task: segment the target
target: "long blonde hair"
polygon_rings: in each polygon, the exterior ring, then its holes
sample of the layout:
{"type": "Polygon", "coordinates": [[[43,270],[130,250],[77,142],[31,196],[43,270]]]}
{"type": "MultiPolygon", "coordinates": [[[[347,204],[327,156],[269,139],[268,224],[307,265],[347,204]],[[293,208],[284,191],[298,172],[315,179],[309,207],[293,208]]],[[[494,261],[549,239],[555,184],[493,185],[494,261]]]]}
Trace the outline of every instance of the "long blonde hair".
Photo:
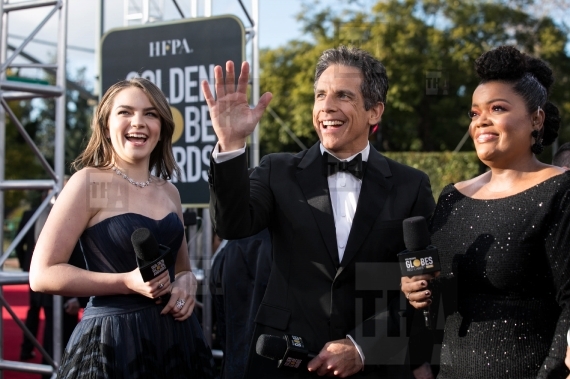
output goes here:
{"type": "Polygon", "coordinates": [[[116,95],[121,91],[127,88],[134,87],[141,89],[147,96],[149,100],[160,116],[161,124],[160,139],[151,153],[149,164],[149,171],[154,171],[157,176],[169,180],[174,172],[177,178],[180,174],[180,170],[175,161],[172,151],[172,138],[174,130],[174,123],[170,107],[163,93],[157,86],[147,79],[138,77],[127,80],[122,80],[111,86],[105,93],[95,111],[91,124],[92,134],[86,148],[75,160],[72,164],[72,168],[76,170],[86,167],[108,168],[112,164],[114,152],[110,139],[106,138],[106,132],[108,128],[108,121],[116,95]]]}

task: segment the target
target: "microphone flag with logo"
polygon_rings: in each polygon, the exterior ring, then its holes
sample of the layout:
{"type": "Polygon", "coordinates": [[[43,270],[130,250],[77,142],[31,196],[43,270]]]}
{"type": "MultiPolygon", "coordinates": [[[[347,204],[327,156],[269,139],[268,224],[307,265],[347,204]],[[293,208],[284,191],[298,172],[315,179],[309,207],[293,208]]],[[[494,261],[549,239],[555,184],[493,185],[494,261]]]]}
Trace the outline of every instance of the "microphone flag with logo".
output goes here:
{"type": "Polygon", "coordinates": [[[159,245],[155,238],[148,228],[138,228],[131,234],[131,240],[136,256],[137,264],[140,270],[143,279],[146,283],[162,273],[170,267],[174,265],[174,258],[169,247],[163,245],[159,245]]]}
{"type": "MultiPolygon", "coordinates": [[[[406,250],[398,254],[398,257],[402,276],[413,276],[433,273],[440,270],[440,262],[437,248],[431,244],[431,239],[426,220],[423,216],[409,217],[403,221],[403,237],[406,250]]],[[[426,328],[432,329],[432,323],[429,306],[423,310],[426,328]]]]}
{"type": "Polygon", "coordinates": [[[257,339],[256,348],[256,353],[259,355],[272,360],[278,360],[278,368],[298,369],[301,367],[306,367],[307,363],[317,355],[308,351],[302,338],[298,336],[286,334],[282,337],[265,334],[261,334],[257,339]]]}

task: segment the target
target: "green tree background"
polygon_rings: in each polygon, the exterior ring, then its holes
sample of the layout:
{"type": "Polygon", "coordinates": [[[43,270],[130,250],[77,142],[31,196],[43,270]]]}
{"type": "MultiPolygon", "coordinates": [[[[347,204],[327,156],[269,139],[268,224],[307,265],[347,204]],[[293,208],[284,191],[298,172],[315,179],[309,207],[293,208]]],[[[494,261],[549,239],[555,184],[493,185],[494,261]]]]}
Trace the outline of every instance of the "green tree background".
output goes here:
{"type": "MultiPolygon", "coordinates": [[[[553,20],[549,15],[556,11],[569,11],[565,2],[521,0],[501,1],[471,0],[458,1],[440,0],[384,0],[375,2],[362,0],[338,3],[338,7],[324,6],[318,1],[305,1],[298,19],[302,24],[305,35],[304,41],[294,40],[277,49],[263,50],[260,59],[261,75],[260,80],[261,92],[270,91],[274,96],[270,106],[279,120],[271,112],[266,112],[260,124],[260,138],[261,154],[282,151],[300,151],[300,145],[293,140],[287,129],[291,130],[303,144],[309,146],[318,140],[312,124],[313,80],[315,62],[323,50],[343,44],[357,46],[369,51],[382,61],[387,69],[390,85],[386,108],[380,130],[372,141],[378,150],[387,152],[416,151],[427,152],[452,151],[459,147],[461,151],[474,151],[470,139],[460,147],[460,142],[465,135],[469,122],[466,115],[470,105],[471,95],[478,83],[473,67],[474,60],[484,52],[503,44],[513,45],[530,54],[548,60],[557,78],[550,98],[560,109],[563,117],[559,141],[570,140],[570,90],[567,85],[570,78],[570,58],[568,54],[568,27],[553,20]],[[439,75],[439,88],[434,95],[427,92],[433,75],[439,75]]],[[[540,158],[549,162],[552,153],[547,149],[540,158]]]]}
{"type": "MultiPolygon", "coordinates": [[[[371,52],[385,64],[390,82],[387,103],[380,130],[370,140],[378,150],[406,159],[401,153],[449,152],[457,149],[466,154],[460,160],[468,160],[474,149],[470,139],[461,144],[469,123],[466,113],[470,105],[471,95],[478,83],[472,64],[480,54],[502,44],[515,45],[526,52],[549,62],[557,77],[550,99],[561,109],[562,123],[559,141],[570,141],[570,83],[569,27],[550,16],[570,11],[570,5],[561,0],[370,0],[339,0],[335,3],[312,0],[303,0],[303,6],[298,18],[304,33],[303,40],[293,40],[275,49],[262,49],[260,61],[261,73],[260,82],[261,92],[270,91],[275,95],[260,124],[260,140],[261,156],[273,152],[295,152],[316,142],[317,138],[312,125],[313,88],[314,66],[322,51],[341,44],[358,46],[371,52]],[[434,80],[439,80],[436,92],[430,93],[434,80]]],[[[51,164],[53,160],[54,113],[55,101],[45,99],[32,102],[11,102],[11,107],[51,164]]],[[[89,126],[93,109],[86,99],[70,88],[67,92],[66,149],[66,172],[69,173],[69,165],[83,148],[90,133],[89,126]]],[[[9,119],[6,130],[6,179],[45,178],[45,173],[9,119]]],[[[24,202],[33,202],[38,196],[36,192],[6,191],[7,212],[24,202]]],[[[437,155],[418,155],[421,161],[442,162],[437,155]]],[[[84,70],[75,74],[75,82],[85,85],[84,70]]],[[[540,157],[546,161],[550,161],[551,151],[547,150],[540,157]]],[[[454,157],[446,153],[444,161],[450,162],[454,157]]]]}

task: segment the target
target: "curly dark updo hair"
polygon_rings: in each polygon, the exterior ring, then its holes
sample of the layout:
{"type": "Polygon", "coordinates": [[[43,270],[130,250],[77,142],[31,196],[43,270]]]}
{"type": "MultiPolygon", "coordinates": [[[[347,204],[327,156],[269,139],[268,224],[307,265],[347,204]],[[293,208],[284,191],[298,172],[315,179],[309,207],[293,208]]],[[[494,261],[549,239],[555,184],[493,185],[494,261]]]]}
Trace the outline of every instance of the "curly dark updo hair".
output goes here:
{"type": "Polygon", "coordinates": [[[551,145],[557,137],[560,124],[560,117],[558,108],[547,99],[551,87],[554,82],[554,77],[552,71],[544,61],[530,56],[521,52],[512,46],[500,46],[481,55],[475,62],[475,69],[481,80],[480,84],[492,81],[499,81],[512,84],[512,89],[524,99],[528,113],[536,112],[539,106],[546,113],[542,131],[542,144],[546,146],[551,145]]]}

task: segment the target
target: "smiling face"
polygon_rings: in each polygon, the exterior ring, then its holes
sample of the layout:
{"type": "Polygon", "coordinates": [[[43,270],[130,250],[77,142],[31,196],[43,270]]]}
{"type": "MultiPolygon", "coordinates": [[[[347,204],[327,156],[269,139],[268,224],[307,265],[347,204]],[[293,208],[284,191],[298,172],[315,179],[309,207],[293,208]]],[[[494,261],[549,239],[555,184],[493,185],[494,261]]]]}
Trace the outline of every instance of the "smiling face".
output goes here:
{"type": "Polygon", "coordinates": [[[538,128],[538,124],[534,125],[536,113],[529,114],[524,101],[522,97],[514,92],[511,84],[497,81],[491,81],[478,86],[474,92],[472,100],[472,106],[469,113],[472,120],[469,128],[470,134],[474,142],[479,159],[487,164],[500,164],[516,162],[522,158],[532,157],[530,146],[534,142],[531,136],[532,131],[538,128]]]}
{"type": "Polygon", "coordinates": [[[108,120],[107,125],[107,135],[111,140],[115,154],[114,159],[120,167],[122,162],[129,164],[134,164],[144,160],[148,166],[150,155],[159,141],[161,129],[161,120],[157,110],[150,101],[146,94],[140,89],[135,87],[129,87],[122,90],[115,95],[108,120]]]}
{"type": "Polygon", "coordinates": [[[380,102],[367,111],[364,106],[364,100],[360,88],[362,81],[362,74],[359,68],[340,65],[331,65],[321,75],[315,87],[315,99],[313,111],[313,124],[323,146],[339,158],[346,158],[359,152],[365,148],[368,141],[370,126],[377,124],[380,120],[385,106],[380,102]]]}

